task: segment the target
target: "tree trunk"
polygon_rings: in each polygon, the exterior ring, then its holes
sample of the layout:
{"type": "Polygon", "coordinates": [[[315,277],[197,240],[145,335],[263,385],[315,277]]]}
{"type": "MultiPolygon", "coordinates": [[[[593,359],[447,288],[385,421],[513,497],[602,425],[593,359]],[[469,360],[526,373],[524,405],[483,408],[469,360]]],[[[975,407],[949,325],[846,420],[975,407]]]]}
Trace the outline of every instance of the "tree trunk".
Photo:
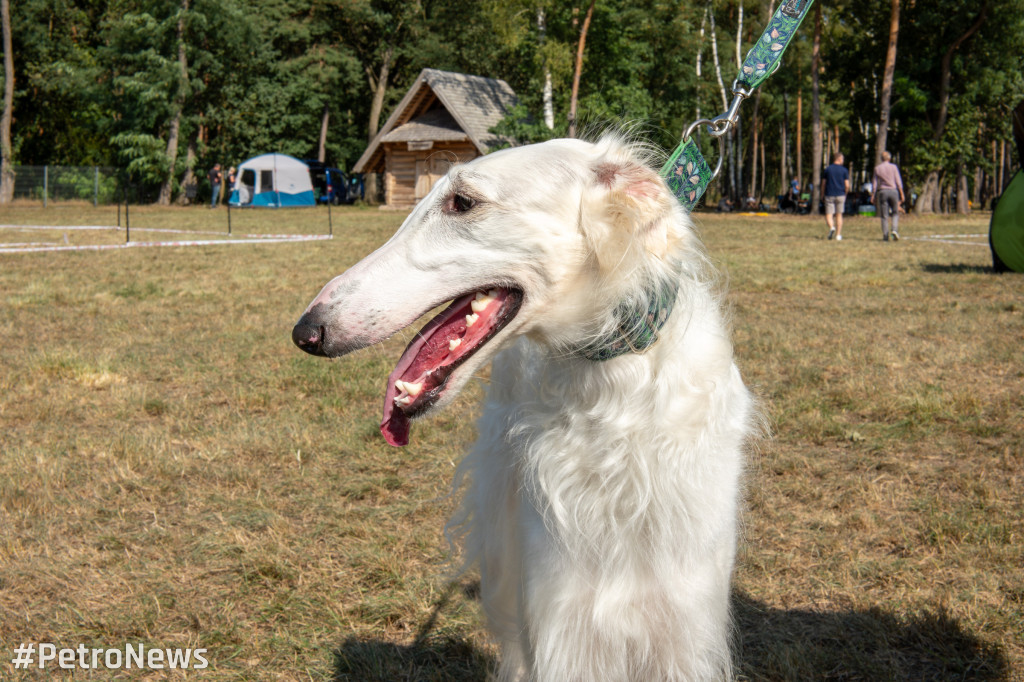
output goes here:
{"type": "MultiPolygon", "coordinates": [[[[982,6],[974,23],[958,38],[950,46],[944,55],[941,64],[939,97],[940,105],[939,113],[933,128],[933,134],[932,141],[937,144],[943,136],[948,113],[949,89],[951,73],[951,66],[953,55],[960,45],[978,30],[984,21],[987,13],[987,0],[982,0],[982,6]]],[[[931,170],[925,180],[925,185],[919,196],[914,209],[916,214],[924,214],[937,212],[942,210],[943,187],[942,178],[944,173],[940,170],[931,170]]]]}
{"type": "MultiPolygon", "coordinates": [[[[368,140],[372,141],[378,134],[384,99],[386,94],[391,65],[395,49],[393,45],[388,45],[384,52],[380,68],[375,75],[368,65],[366,71],[373,96],[368,124],[368,140]]],[[[364,196],[369,203],[375,203],[379,200],[378,173],[367,173],[364,178],[364,196]]]]}
{"type": "MultiPolygon", "coordinates": [[[[545,81],[542,94],[543,110],[543,114],[545,125],[549,130],[554,130],[554,116],[553,93],[552,78],[550,68],[545,59],[544,68],[544,73],[545,81]]],[[[546,20],[543,7],[538,7],[537,11],[538,43],[542,48],[546,41],[546,20]]]]}
{"type": "MultiPolygon", "coordinates": [[[[717,35],[713,9],[709,1],[708,9],[710,20],[710,27],[712,42],[712,53],[716,76],[719,88],[723,112],[728,110],[729,104],[727,93],[722,76],[721,67],[717,46],[717,35]]],[[[727,186],[725,193],[734,200],[737,192],[732,171],[734,165],[729,163],[729,172],[724,174],[723,179],[727,186]]],[[[730,134],[726,139],[726,157],[731,159],[733,152],[732,138],[730,134]]]]}
{"type": "Polygon", "coordinates": [[[389,79],[391,65],[395,49],[393,45],[388,45],[383,55],[379,71],[376,75],[367,66],[367,72],[370,86],[373,96],[368,124],[368,140],[372,141],[379,131],[380,119],[389,79]]]}
{"type": "Polygon", "coordinates": [[[941,209],[941,194],[940,171],[934,170],[929,172],[925,179],[924,184],[915,204],[914,209],[916,214],[921,215],[934,213],[941,209]]]}
{"type": "Polygon", "coordinates": [[[170,206],[176,170],[181,120],[187,95],[188,79],[188,67],[185,42],[185,20],[189,7],[189,0],[182,0],[181,9],[177,25],[177,35],[179,74],[178,91],[175,98],[175,109],[169,127],[166,154],[169,169],[159,192],[158,204],[162,206],[170,206]]]}
{"type": "Polygon", "coordinates": [[[939,114],[934,129],[933,140],[937,142],[942,138],[948,114],[948,108],[952,58],[954,53],[959,47],[963,43],[981,27],[987,15],[987,0],[982,0],[982,6],[975,21],[959,38],[952,43],[943,58],[941,66],[940,89],[939,95],[940,105],[939,114]]]}
{"type": "Polygon", "coordinates": [[[590,23],[592,18],[594,6],[596,0],[591,0],[583,22],[578,42],[570,104],[570,108],[568,118],[568,137],[572,138],[576,137],[576,122],[578,95],[586,38],[590,23]]]}
{"type": "Polygon", "coordinates": [[[881,164],[881,154],[886,149],[891,107],[891,98],[895,67],[899,27],[900,7],[900,0],[891,0],[890,28],[880,100],[880,115],[878,132],[876,142],[874,166],[881,164]]]}
{"type": "MultiPolygon", "coordinates": [[[[759,201],[762,201],[765,194],[767,172],[767,168],[765,164],[765,146],[763,136],[763,132],[762,130],[760,145],[760,164],[762,168],[760,186],[758,195],[759,201]]],[[[758,127],[763,130],[763,121],[758,127]]]]}
{"type": "Polygon", "coordinates": [[[320,163],[324,163],[326,159],[326,144],[327,136],[330,114],[329,105],[325,104],[322,111],[321,126],[317,158],[320,163]]]}
{"type": "Polygon", "coordinates": [[[696,56],[695,72],[697,85],[695,94],[696,108],[696,120],[700,120],[701,116],[700,93],[700,88],[702,72],[702,67],[703,51],[707,18],[709,8],[705,7],[699,31],[700,40],[696,56]]]}
{"type": "MultiPolygon", "coordinates": [[[[730,153],[734,168],[733,173],[734,179],[733,183],[736,190],[736,195],[734,199],[736,207],[745,205],[746,196],[743,196],[745,187],[744,178],[744,159],[742,125],[742,116],[738,114],[730,139],[730,153]]],[[[735,55],[737,74],[742,69],[742,53],[741,55],[743,20],[743,4],[739,1],[736,40],[736,50],[735,55]]]]}
{"type": "Polygon", "coordinates": [[[781,139],[781,148],[780,179],[781,181],[780,194],[787,193],[789,186],[789,168],[788,164],[789,156],[789,143],[788,138],[789,116],[788,97],[786,93],[783,93],[783,120],[780,127],[781,139]]]}
{"type": "Polygon", "coordinates": [[[802,172],[802,90],[798,90],[797,100],[796,125],[795,159],[796,175],[801,186],[801,194],[805,188],[804,180],[802,172]]]}
{"type": "Polygon", "coordinates": [[[812,132],[813,154],[811,205],[811,213],[816,215],[821,194],[820,184],[822,165],[822,135],[820,111],[819,82],[820,57],[821,17],[821,2],[815,4],[815,21],[812,52],[812,132]]]}
{"type": "Polygon", "coordinates": [[[958,214],[965,215],[970,213],[970,208],[968,190],[968,182],[963,162],[957,165],[956,192],[956,210],[958,214]]]}
{"type": "MultiPolygon", "coordinates": [[[[186,167],[182,182],[182,187],[186,188],[197,181],[194,172],[198,134],[196,134],[190,140],[187,147],[186,156],[186,167]]],[[[175,203],[182,206],[192,203],[185,190],[178,195],[175,203]]],[[[222,196],[227,194],[228,190],[222,191],[222,196]]]]}
{"type": "Polygon", "coordinates": [[[997,168],[997,181],[996,196],[1001,196],[1007,183],[1005,170],[1006,164],[1006,144],[1005,140],[1000,140],[999,145],[1000,152],[999,161],[997,168]]]}
{"type": "Polygon", "coordinates": [[[759,145],[759,119],[760,89],[755,95],[751,118],[752,142],[751,146],[752,152],[750,195],[759,198],[758,187],[758,159],[759,145]]]}
{"type": "Polygon", "coordinates": [[[10,19],[9,0],[0,0],[0,15],[2,15],[2,38],[4,57],[4,88],[3,111],[0,117],[0,203],[9,203],[13,200],[14,178],[11,137],[11,128],[13,113],[14,74],[11,27],[10,19]]]}

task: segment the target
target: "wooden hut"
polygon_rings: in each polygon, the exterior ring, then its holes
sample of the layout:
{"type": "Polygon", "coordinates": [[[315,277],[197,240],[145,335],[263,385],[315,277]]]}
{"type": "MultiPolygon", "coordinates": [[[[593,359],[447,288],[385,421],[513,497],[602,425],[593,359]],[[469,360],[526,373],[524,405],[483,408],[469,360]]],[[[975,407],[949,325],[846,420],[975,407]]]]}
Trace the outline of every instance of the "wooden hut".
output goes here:
{"type": "Polygon", "coordinates": [[[517,101],[515,94],[508,84],[501,80],[425,68],[353,168],[356,173],[382,173],[386,208],[409,208],[429,192],[435,182],[444,175],[452,163],[463,163],[485,154],[504,140],[490,132],[490,128],[502,120],[517,101]]]}

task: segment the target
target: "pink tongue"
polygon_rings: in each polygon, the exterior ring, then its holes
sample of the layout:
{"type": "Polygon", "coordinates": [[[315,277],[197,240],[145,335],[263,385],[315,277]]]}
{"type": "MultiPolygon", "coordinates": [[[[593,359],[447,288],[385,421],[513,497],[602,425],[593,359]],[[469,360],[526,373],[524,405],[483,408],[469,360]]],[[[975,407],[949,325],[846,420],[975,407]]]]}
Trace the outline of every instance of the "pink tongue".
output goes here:
{"type": "Polygon", "coordinates": [[[394,384],[396,380],[415,380],[430,362],[430,356],[436,355],[438,347],[447,350],[447,343],[443,336],[439,336],[439,342],[443,342],[443,347],[436,343],[430,344],[433,335],[463,319],[471,302],[476,297],[474,293],[457,299],[439,315],[431,320],[416,336],[408,346],[388,379],[382,421],[380,429],[387,442],[394,446],[406,446],[409,440],[410,420],[403,410],[396,407],[394,400],[399,393],[394,384]]]}
{"type": "Polygon", "coordinates": [[[392,402],[391,409],[385,408],[385,413],[384,420],[381,425],[381,432],[385,439],[390,445],[400,447],[407,445],[409,440],[410,424],[410,420],[403,411],[399,409],[395,409],[392,402]]]}

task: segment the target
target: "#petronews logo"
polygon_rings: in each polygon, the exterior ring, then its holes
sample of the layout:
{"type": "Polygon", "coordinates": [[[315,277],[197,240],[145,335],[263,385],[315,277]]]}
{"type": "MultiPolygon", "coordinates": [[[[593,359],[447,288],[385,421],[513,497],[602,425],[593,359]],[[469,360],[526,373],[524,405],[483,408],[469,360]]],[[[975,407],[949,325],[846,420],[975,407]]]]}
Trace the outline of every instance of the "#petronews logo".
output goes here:
{"type": "Polygon", "coordinates": [[[205,656],[207,648],[148,648],[140,642],[137,646],[128,643],[123,648],[90,648],[82,643],[75,648],[59,648],[51,643],[22,643],[13,650],[15,655],[11,662],[16,670],[24,669],[54,667],[62,669],[145,669],[149,670],[170,669],[206,669],[209,664],[205,656]]]}

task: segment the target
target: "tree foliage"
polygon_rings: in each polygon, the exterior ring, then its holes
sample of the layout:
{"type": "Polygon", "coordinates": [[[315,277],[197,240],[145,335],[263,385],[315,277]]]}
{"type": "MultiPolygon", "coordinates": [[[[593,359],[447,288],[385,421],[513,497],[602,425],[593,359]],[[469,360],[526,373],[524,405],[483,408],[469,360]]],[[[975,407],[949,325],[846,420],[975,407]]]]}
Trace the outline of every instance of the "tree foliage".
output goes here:
{"type": "MultiPolygon", "coordinates": [[[[580,24],[590,2],[553,0],[189,0],[27,0],[11,4],[15,74],[12,157],[19,164],[112,165],[128,169],[137,181],[155,187],[168,175],[179,183],[193,167],[236,163],[252,155],[274,150],[309,159],[317,155],[322,121],[328,120],[327,162],[349,168],[363,151],[370,131],[385,119],[421,69],[429,67],[503,78],[516,90],[522,104],[501,127],[524,143],[564,134],[580,24]],[[544,82],[553,84],[555,130],[541,124],[544,82]],[[170,155],[167,144],[177,119],[179,153],[170,155]],[[179,45],[183,44],[187,69],[181,69],[179,45]]],[[[887,143],[913,187],[936,173],[945,184],[966,173],[975,187],[998,172],[997,150],[1010,138],[1009,112],[1024,95],[1024,0],[951,0],[941,3],[903,0],[887,143]],[[986,15],[977,31],[950,51],[984,6],[986,15]],[[945,121],[941,124],[944,62],[949,72],[945,121]]],[[[777,4],[771,0],[713,0],[685,3],[660,0],[597,0],[586,42],[579,97],[579,117],[584,129],[614,125],[640,128],[653,144],[671,149],[689,122],[721,111],[720,75],[726,90],[735,76],[737,45],[744,56],[777,4]]],[[[821,129],[826,152],[841,147],[856,176],[868,173],[872,165],[890,23],[890,4],[837,0],[824,6],[819,80],[821,129]]],[[[733,179],[721,190],[774,197],[787,182],[782,170],[795,168],[798,102],[804,182],[824,159],[812,158],[810,22],[787,50],[782,69],[762,86],[755,105],[747,101],[725,175],[733,179]]]]}

